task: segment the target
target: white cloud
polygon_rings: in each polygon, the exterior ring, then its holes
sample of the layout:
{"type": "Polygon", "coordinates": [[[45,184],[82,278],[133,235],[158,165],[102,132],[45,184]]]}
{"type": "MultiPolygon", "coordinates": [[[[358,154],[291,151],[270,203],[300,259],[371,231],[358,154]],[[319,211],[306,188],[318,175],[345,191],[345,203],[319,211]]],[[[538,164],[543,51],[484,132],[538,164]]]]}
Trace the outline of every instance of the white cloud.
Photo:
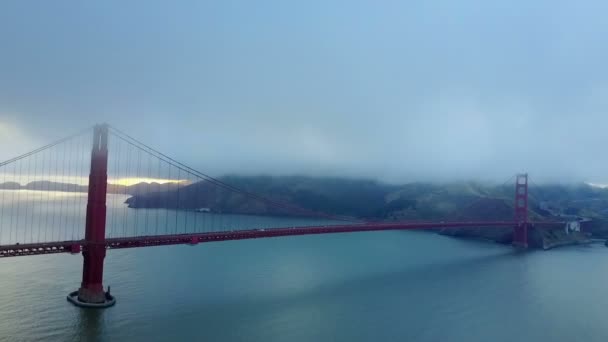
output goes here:
{"type": "Polygon", "coordinates": [[[0,160],[3,161],[20,155],[41,146],[37,139],[33,138],[16,123],[7,119],[2,119],[2,115],[0,115],[0,160]]]}

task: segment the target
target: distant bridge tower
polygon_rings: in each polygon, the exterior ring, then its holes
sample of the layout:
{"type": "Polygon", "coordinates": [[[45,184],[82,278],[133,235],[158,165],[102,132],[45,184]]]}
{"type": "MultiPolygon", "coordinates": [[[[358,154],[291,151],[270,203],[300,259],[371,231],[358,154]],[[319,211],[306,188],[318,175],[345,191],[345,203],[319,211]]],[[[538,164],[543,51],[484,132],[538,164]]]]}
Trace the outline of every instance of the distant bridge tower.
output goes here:
{"type": "Polygon", "coordinates": [[[514,206],[515,216],[515,221],[517,224],[514,228],[513,241],[513,245],[524,248],[528,247],[528,174],[519,174],[516,176],[515,197],[515,202],[514,206]]]}
{"type": "Polygon", "coordinates": [[[77,291],[70,293],[68,300],[78,306],[91,307],[106,307],[115,304],[115,299],[109,293],[104,291],[103,284],[103,273],[104,259],[106,254],[105,239],[106,210],[107,177],[108,155],[108,125],[97,125],[94,129],[90,171],[87,208],[86,215],[85,238],[82,252],[84,261],[81,288],[77,291]]]}

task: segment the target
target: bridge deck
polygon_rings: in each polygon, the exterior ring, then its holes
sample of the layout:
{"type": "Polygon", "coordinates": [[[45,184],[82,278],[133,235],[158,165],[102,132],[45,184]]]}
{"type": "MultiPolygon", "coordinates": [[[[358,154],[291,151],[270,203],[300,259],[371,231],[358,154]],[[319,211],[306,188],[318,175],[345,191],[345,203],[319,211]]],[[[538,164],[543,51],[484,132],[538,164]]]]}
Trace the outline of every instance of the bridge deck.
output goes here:
{"type": "MultiPolygon", "coordinates": [[[[212,242],[275,237],[359,232],[398,230],[418,230],[451,228],[500,227],[513,227],[518,224],[513,221],[492,221],[482,222],[469,221],[465,222],[409,222],[371,223],[300,227],[289,227],[245,230],[223,231],[200,233],[168,235],[160,235],[118,238],[109,238],[104,241],[107,249],[129,248],[184,244],[196,244],[206,242],[212,242]]],[[[27,244],[19,244],[0,246],[0,258],[4,257],[64,253],[79,253],[83,247],[88,244],[83,240],[27,244]]],[[[528,225],[559,225],[565,222],[535,222],[528,225]]]]}

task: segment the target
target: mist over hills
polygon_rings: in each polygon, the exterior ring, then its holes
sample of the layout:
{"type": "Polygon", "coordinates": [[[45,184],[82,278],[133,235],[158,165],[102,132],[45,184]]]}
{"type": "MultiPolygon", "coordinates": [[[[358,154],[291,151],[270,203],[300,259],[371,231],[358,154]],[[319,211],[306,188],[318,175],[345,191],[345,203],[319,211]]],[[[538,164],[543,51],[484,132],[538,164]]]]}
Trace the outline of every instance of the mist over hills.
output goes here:
{"type": "MultiPolygon", "coordinates": [[[[311,210],[335,215],[350,216],[365,219],[394,220],[421,220],[442,218],[457,219],[512,219],[513,184],[491,185],[474,182],[458,182],[439,184],[429,183],[387,184],[367,179],[319,178],[300,176],[275,177],[271,176],[226,176],[219,178],[224,182],[249,192],[261,195],[272,200],[286,202],[311,210]]],[[[253,201],[238,193],[232,192],[208,183],[200,182],[167,191],[143,192],[130,198],[127,202],[132,208],[152,208],[195,209],[203,207],[217,212],[247,214],[278,214],[266,204],[253,201]]],[[[577,215],[596,218],[605,218],[608,214],[608,190],[581,184],[530,186],[530,215],[537,217],[549,217],[559,215],[577,215]]]]}
{"type": "MultiPolygon", "coordinates": [[[[413,183],[398,185],[386,184],[371,180],[358,180],[338,178],[316,178],[300,176],[284,177],[259,176],[255,177],[227,176],[221,178],[222,181],[249,192],[258,194],[274,201],[287,202],[306,209],[327,214],[351,217],[374,221],[419,221],[424,220],[453,221],[509,221],[513,219],[514,184],[493,185],[474,182],[456,182],[440,184],[426,183],[413,183]]],[[[550,248],[562,245],[588,242],[588,234],[601,238],[608,238],[608,190],[581,183],[576,184],[531,186],[529,190],[529,215],[531,221],[580,221],[586,233],[567,232],[560,226],[550,228],[533,227],[529,233],[529,242],[531,247],[550,248]]],[[[210,212],[238,214],[267,215],[293,215],[297,214],[213,185],[201,182],[164,192],[148,192],[133,196],[126,200],[130,208],[166,208],[188,210],[204,208],[210,212]]],[[[504,243],[511,243],[513,229],[508,227],[498,228],[477,227],[437,230],[442,234],[454,236],[489,240],[504,243]]]]}

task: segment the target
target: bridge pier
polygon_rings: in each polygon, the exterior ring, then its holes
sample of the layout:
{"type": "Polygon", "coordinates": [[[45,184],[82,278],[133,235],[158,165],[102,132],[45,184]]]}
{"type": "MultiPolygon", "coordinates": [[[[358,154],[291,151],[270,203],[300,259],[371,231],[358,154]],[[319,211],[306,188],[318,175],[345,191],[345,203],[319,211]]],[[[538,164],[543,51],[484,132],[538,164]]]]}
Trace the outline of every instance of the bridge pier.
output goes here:
{"type": "Polygon", "coordinates": [[[514,206],[515,214],[515,220],[518,224],[514,228],[512,244],[517,247],[526,248],[528,247],[528,174],[519,174],[516,176],[515,197],[515,202],[514,206]]]}
{"type": "Polygon", "coordinates": [[[69,294],[67,300],[78,306],[100,308],[111,306],[115,304],[115,299],[109,292],[105,292],[103,286],[103,269],[106,252],[105,241],[106,207],[107,177],[108,151],[107,147],[108,137],[108,125],[97,125],[94,130],[94,135],[89,182],[87,209],[86,215],[85,242],[83,246],[83,275],[80,289],[69,294]]]}
{"type": "Polygon", "coordinates": [[[524,249],[528,247],[528,233],[527,226],[528,225],[525,224],[514,227],[513,237],[513,241],[512,242],[513,246],[521,248],[525,248],[524,249]]]}

